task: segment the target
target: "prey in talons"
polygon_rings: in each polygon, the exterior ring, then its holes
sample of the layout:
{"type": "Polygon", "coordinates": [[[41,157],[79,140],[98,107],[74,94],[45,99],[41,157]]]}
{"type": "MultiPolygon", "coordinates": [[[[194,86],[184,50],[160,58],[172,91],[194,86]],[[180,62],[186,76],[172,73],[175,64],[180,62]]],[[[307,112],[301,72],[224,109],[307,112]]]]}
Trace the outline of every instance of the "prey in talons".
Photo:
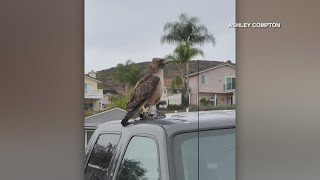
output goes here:
{"type": "Polygon", "coordinates": [[[157,119],[165,118],[167,116],[161,112],[158,110],[157,110],[155,106],[146,105],[146,106],[142,108],[142,112],[140,116],[140,120],[144,120],[157,119]]]}

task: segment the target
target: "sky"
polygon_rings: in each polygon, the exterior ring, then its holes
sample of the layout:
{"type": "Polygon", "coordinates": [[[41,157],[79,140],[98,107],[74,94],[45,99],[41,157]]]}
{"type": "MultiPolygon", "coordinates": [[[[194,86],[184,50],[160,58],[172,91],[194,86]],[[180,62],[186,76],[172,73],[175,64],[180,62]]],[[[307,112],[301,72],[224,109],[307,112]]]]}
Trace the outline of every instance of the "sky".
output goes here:
{"type": "Polygon", "coordinates": [[[163,34],[163,28],[167,21],[176,21],[181,13],[186,13],[190,16],[197,16],[200,20],[200,24],[204,24],[214,36],[216,40],[216,45],[208,44],[201,47],[205,53],[204,57],[199,56],[194,59],[197,59],[225,61],[230,60],[235,63],[235,28],[229,28],[229,24],[235,21],[235,0],[134,0],[85,0],[85,73],[92,70],[96,71],[110,68],[115,66],[120,63],[124,63],[129,59],[135,62],[141,62],[150,61],[155,57],[164,57],[174,51],[175,45],[161,44],[160,39],[163,34]]]}

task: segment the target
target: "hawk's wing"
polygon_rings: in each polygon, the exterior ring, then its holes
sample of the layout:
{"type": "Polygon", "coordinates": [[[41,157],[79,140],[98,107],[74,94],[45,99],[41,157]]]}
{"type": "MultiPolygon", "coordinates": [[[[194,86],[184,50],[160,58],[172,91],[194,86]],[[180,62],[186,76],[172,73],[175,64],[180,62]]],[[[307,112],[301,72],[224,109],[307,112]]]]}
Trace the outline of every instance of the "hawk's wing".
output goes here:
{"type": "Polygon", "coordinates": [[[128,111],[134,110],[135,109],[142,105],[151,95],[159,83],[160,82],[160,78],[151,74],[148,74],[138,81],[134,89],[133,90],[130,100],[127,102],[126,109],[128,111]]]}

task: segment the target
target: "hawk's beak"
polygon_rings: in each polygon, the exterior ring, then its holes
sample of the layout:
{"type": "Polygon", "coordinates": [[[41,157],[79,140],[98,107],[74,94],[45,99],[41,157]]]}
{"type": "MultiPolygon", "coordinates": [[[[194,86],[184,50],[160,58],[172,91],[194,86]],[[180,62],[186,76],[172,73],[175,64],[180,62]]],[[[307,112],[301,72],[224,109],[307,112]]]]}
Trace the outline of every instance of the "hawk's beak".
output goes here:
{"type": "Polygon", "coordinates": [[[163,62],[164,64],[168,64],[170,62],[168,60],[164,59],[163,62]]]}
{"type": "Polygon", "coordinates": [[[168,65],[168,61],[165,59],[161,59],[159,63],[160,63],[159,66],[159,67],[163,68],[167,63],[168,65]]]}

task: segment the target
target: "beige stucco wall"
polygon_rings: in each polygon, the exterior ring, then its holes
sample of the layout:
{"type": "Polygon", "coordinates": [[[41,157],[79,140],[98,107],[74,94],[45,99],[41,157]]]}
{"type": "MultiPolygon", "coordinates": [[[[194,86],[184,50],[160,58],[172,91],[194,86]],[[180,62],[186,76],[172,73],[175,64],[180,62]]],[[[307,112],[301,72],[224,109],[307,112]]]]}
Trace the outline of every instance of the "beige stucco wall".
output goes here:
{"type": "Polygon", "coordinates": [[[98,83],[95,81],[87,77],[85,77],[85,83],[90,86],[87,87],[91,86],[92,90],[97,89],[97,87],[98,83]]]}
{"type": "MultiPolygon", "coordinates": [[[[199,83],[200,89],[199,87],[199,92],[208,92],[221,93],[225,93],[224,88],[225,81],[225,77],[235,77],[236,75],[236,73],[235,68],[228,66],[223,66],[218,68],[201,73],[200,72],[199,83]],[[207,75],[208,77],[208,84],[202,84],[201,81],[201,76],[203,75],[207,75]]],[[[197,93],[198,91],[198,80],[197,82],[198,76],[191,76],[189,80],[189,85],[191,89],[191,93],[197,93]]]]}
{"type": "Polygon", "coordinates": [[[224,91],[224,86],[226,82],[226,77],[234,77],[236,76],[236,72],[235,68],[226,65],[226,66],[219,67],[205,72],[201,72],[199,76],[194,76],[190,77],[189,82],[189,86],[191,90],[190,93],[191,94],[190,99],[190,103],[193,105],[197,104],[198,83],[199,81],[199,85],[200,99],[203,97],[207,99],[208,99],[212,96],[217,95],[217,98],[220,98],[220,100],[217,101],[219,106],[220,105],[227,105],[228,101],[227,98],[228,98],[233,95],[226,94],[224,94],[229,92],[224,91]],[[205,74],[208,78],[208,83],[204,85],[201,81],[201,76],[205,74]],[[221,102],[221,98],[222,96],[225,100],[221,102]],[[198,78],[200,78],[199,80],[198,82],[198,78]]]}
{"type": "MultiPolygon", "coordinates": [[[[97,90],[97,88],[98,82],[91,79],[87,77],[85,77],[85,84],[87,84],[88,91],[89,90],[97,90]]],[[[100,99],[97,99],[85,98],[85,103],[89,103],[92,102],[93,104],[93,111],[99,111],[100,109],[100,99]]]]}

